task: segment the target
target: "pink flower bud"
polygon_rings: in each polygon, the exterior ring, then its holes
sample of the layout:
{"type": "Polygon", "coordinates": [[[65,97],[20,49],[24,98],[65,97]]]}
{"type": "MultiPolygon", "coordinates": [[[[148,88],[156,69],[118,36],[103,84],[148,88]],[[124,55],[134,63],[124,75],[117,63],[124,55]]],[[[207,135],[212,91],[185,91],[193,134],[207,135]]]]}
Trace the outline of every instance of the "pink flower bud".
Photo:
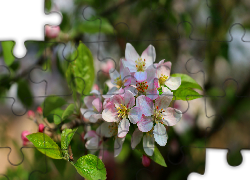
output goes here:
{"type": "Polygon", "coordinates": [[[44,127],[45,127],[44,124],[39,124],[39,126],[38,131],[43,133],[44,127]]]}
{"type": "Polygon", "coordinates": [[[33,119],[35,117],[35,113],[32,111],[30,110],[27,112],[28,118],[33,119]]]}
{"type": "Polygon", "coordinates": [[[37,107],[37,113],[41,115],[42,115],[43,112],[41,107],[37,107]]]}
{"type": "Polygon", "coordinates": [[[105,74],[109,75],[109,71],[110,69],[114,69],[115,64],[114,63],[112,60],[107,61],[105,64],[102,65],[101,69],[105,74]]]}
{"type": "Polygon", "coordinates": [[[52,39],[57,37],[60,32],[60,27],[58,26],[50,26],[46,25],[45,28],[45,33],[47,37],[52,39]]]}
{"type": "Polygon", "coordinates": [[[21,133],[21,137],[23,141],[29,141],[26,136],[30,134],[30,132],[26,130],[25,130],[21,133]]]}
{"type": "Polygon", "coordinates": [[[149,156],[143,155],[142,159],[142,163],[144,167],[148,167],[150,165],[151,161],[152,160],[148,157],[149,156]]]}
{"type": "Polygon", "coordinates": [[[98,85],[96,84],[94,84],[92,90],[98,90],[99,91],[100,90],[98,85]]]}

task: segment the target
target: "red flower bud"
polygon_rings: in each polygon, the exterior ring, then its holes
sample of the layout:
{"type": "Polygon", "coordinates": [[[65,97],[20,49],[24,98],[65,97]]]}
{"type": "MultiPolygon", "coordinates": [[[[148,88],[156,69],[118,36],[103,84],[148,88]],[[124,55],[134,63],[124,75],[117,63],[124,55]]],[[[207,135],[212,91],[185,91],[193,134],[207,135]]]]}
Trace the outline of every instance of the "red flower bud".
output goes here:
{"type": "Polygon", "coordinates": [[[41,107],[37,107],[37,113],[41,115],[42,115],[43,111],[41,107]]]}
{"type": "Polygon", "coordinates": [[[35,117],[35,113],[33,111],[29,110],[27,113],[28,118],[33,119],[35,117]]]}
{"type": "Polygon", "coordinates": [[[45,125],[44,127],[44,124],[39,124],[39,126],[38,131],[43,133],[44,129],[45,125]]]}
{"type": "Polygon", "coordinates": [[[21,133],[21,137],[23,141],[29,141],[26,136],[30,134],[30,132],[26,130],[25,130],[21,133]]]}
{"type": "Polygon", "coordinates": [[[52,39],[57,37],[60,32],[60,27],[58,26],[50,26],[46,25],[45,28],[45,33],[47,37],[52,39]]]}
{"type": "Polygon", "coordinates": [[[147,156],[143,155],[142,159],[142,163],[144,167],[148,167],[150,165],[151,161],[151,159],[147,156]]]}

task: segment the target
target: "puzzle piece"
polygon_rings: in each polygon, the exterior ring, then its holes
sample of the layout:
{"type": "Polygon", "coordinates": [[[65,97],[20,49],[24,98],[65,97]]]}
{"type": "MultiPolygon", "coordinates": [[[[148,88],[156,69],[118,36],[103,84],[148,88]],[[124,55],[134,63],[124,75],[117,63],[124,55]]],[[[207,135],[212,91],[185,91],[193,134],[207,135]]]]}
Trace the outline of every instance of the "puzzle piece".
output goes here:
{"type": "Polygon", "coordinates": [[[208,179],[213,179],[224,178],[225,176],[230,179],[234,179],[237,177],[244,177],[247,173],[244,171],[247,169],[249,161],[248,162],[249,156],[249,151],[245,150],[242,151],[242,152],[244,159],[243,163],[238,167],[232,167],[228,166],[227,162],[225,161],[226,159],[227,150],[223,149],[211,149],[207,148],[206,151],[207,162],[206,163],[206,171],[203,176],[193,173],[189,175],[188,180],[208,179]],[[229,173],[231,175],[225,175],[229,173]],[[220,167],[219,169],[217,168],[220,167]]]}

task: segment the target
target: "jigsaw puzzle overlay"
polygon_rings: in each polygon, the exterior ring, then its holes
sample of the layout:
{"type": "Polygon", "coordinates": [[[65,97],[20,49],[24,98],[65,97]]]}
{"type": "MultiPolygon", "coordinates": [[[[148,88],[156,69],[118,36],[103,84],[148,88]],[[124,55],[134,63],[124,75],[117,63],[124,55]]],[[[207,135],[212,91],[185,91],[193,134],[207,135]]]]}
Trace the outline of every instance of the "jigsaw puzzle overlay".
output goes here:
{"type": "Polygon", "coordinates": [[[3,17],[6,33],[1,33],[0,76],[0,95],[1,129],[0,154],[2,161],[0,170],[2,179],[162,179],[186,179],[191,172],[205,173],[206,148],[228,149],[227,157],[223,156],[232,167],[242,163],[241,149],[249,149],[249,77],[249,23],[248,2],[232,0],[228,1],[199,0],[185,1],[181,0],[175,1],[132,0],[114,1],[86,0],[82,1],[56,0],[47,0],[36,2],[26,0],[21,3],[26,5],[26,9],[20,9],[17,1],[11,0],[1,6],[7,12],[3,17]],[[15,32],[26,28],[30,37],[17,36],[15,32]],[[8,19],[13,3],[17,9],[15,19],[8,19]],[[31,17],[40,19],[35,24],[29,23],[31,17]],[[59,13],[62,17],[61,25],[56,26],[59,22],[59,13]],[[53,12],[58,12],[55,16],[49,15],[53,12]]]}

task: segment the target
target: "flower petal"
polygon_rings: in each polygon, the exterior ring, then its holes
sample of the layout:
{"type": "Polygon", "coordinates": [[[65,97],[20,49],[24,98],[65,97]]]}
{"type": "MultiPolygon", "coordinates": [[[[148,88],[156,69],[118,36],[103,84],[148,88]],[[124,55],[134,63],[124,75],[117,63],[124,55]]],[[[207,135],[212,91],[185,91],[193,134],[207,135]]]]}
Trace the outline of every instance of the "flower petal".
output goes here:
{"type": "Polygon", "coordinates": [[[136,72],[137,70],[135,62],[135,60],[124,60],[122,61],[124,66],[128,68],[130,72],[136,72]]]}
{"type": "Polygon", "coordinates": [[[179,77],[171,77],[166,81],[165,85],[169,87],[171,90],[175,90],[178,89],[178,88],[181,84],[181,78],[179,77]]]}
{"type": "Polygon", "coordinates": [[[173,94],[170,90],[169,93],[164,93],[160,95],[156,100],[155,98],[155,106],[158,106],[159,109],[163,109],[163,110],[167,109],[167,108],[170,104],[172,100],[173,96],[173,94]]]}
{"type": "Polygon", "coordinates": [[[106,95],[102,95],[102,97],[106,99],[107,98],[111,98],[113,95],[117,93],[118,89],[117,87],[112,87],[107,93],[106,95]]]}
{"type": "Polygon", "coordinates": [[[151,116],[153,113],[153,102],[150,98],[145,96],[146,95],[143,95],[139,96],[136,100],[136,106],[140,108],[142,114],[144,114],[146,116],[151,116]]]}
{"type": "Polygon", "coordinates": [[[125,137],[123,138],[118,138],[118,136],[115,140],[114,145],[114,157],[118,156],[120,153],[121,152],[123,143],[124,143],[125,137]]]}
{"type": "Polygon", "coordinates": [[[135,148],[140,142],[143,136],[143,133],[137,128],[133,133],[131,140],[131,145],[132,149],[136,149],[135,148]]]}
{"type": "Polygon", "coordinates": [[[134,62],[135,64],[135,60],[138,60],[139,56],[135,49],[134,48],[130,43],[128,43],[126,44],[125,55],[125,59],[130,62],[134,62]]]}
{"type": "Polygon", "coordinates": [[[116,108],[120,107],[121,103],[123,106],[124,102],[124,98],[120,95],[113,95],[110,99],[111,102],[113,102],[116,108]]]}
{"type": "Polygon", "coordinates": [[[154,152],[154,137],[151,135],[147,133],[147,134],[143,136],[143,147],[145,152],[148,156],[152,156],[154,152]]]}
{"type": "Polygon", "coordinates": [[[97,135],[96,131],[92,130],[90,131],[89,131],[85,134],[84,139],[88,139],[99,136],[97,135]]]}
{"type": "Polygon", "coordinates": [[[154,61],[155,63],[156,55],[156,54],[154,46],[150,45],[147,47],[148,48],[144,50],[141,56],[142,60],[146,59],[145,60],[146,64],[145,65],[146,68],[153,64],[154,61]]]}
{"type": "Polygon", "coordinates": [[[100,119],[102,119],[102,114],[92,114],[89,119],[89,120],[91,123],[95,123],[100,119]]]}
{"type": "Polygon", "coordinates": [[[153,132],[155,141],[161,146],[165,146],[167,142],[168,137],[167,134],[166,129],[164,125],[160,123],[157,123],[154,127],[154,128],[153,132]]]}
{"type": "Polygon", "coordinates": [[[125,103],[124,105],[128,108],[132,108],[135,104],[135,99],[134,95],[130,90],[126,90],[124,95],[124,99],[125,103]]]}
{"type": "Polygon", "coordinates": [[[120,76],[120,75],[117,70],[112,68],[112,69],[109,70],[109,74],[111,79],[112,84],[116,85],[116,79],[121,77],[120,76]]]}
{"type": "Polygon", "coordinates": [[[146,132],[150,131],[153,127],[152,117],[150,116],[147,117],[147,116],[142,115],[142,117],[138,123],[137,124],[138,127],[140,131],[145,132],[146,132]]]}
{"type": "Polygon", "coordinates": [[[152,83],[152,82],[155,78],[158,82],[157,75],[157,71],[156,67],[152,64],[152,65],[148,67],[145,71],[147,72],[147,81],[148,83],[152,83]]]}
{"type": "Polygon", "coordinates": [[[142,114],[139,107],[134,107],[131,109],[130,110],[128,114],[128,117],[131,123],[136,124],[141,118],[142,114]]]}
{"type": "Polygon", "coordinates": [[[146,80],[147,80],[147,72],[145,71],[143,72],[135,72],[134,77],[136,78],[137,82],[142,82],[146,80]]]}
{"type": "Polygon", "coordinates": [[[166,111],[162,113],[164,119],[162,119],[162,121],[165,125],[169,126],[173,126],[179,122],[182,116],[182,112],[180,110],[169,107],[165,110],[166,111]]]}
{"type": "Polygon", "coordinates": [[[128,119],[122,119],[119,124],[118,127],[118,137],[121,138],[125,137],[129,130],[130,124],[130,123],[128,119]]]}
{"type": "Polygon", "coordinates": [[[88,96],[84,97],[84,103],[87,107],[87,108],[92,110],[93,108],[93,107],[92,103],[95,98],[96,100],[96,96],[90,95],[92,96],[88,96]]]}
{"type": "Polygon", "coordinates": [[[115,133],[115,129],[116,131],[115,126],[116,126],[115,123],[105,122],[104,122],[96,129],[96,133],[101,136],[108,137],[112,137],[115,133]]]}
{"type": "Polygon", "coordinates": [[[105,107],[105,108],[102,113],[102,117],[105,121],[110,122],[115,122],[119,121],[119,119],[117,115],[118,115],[117,113],[117,109],[115,108],[114,103],[110,102],[106,104],[105,107]]]}
{"type": "Polygon", "coordinates": [[[96,109],[100,114],[102,110],[102,103],[100,99],[101,98],[97,98],[93,100],[92,103],[92,104],[96,109]]]}
{"type": "Polygon", "coordinates": [[[99,148],[99,144],[100,138],[99,137],[95,137],[90,139],[86,142],[85,147],[89,150],[98,150],[99,148]]]}

